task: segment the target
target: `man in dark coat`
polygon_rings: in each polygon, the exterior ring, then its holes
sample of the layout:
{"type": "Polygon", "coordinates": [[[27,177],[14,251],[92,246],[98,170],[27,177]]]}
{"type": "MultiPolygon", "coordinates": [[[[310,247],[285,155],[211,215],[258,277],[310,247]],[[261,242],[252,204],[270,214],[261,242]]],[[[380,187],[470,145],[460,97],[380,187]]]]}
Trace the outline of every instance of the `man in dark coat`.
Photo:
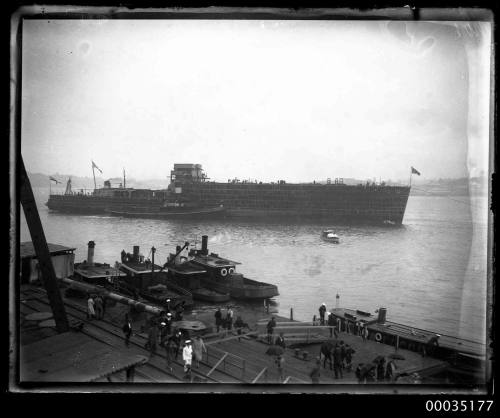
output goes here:
{"type": "Polygon", "coordinates": [[[326,304],[324,303],[320,306],[319,310],[320,318],[320,325],[324,325],[325,324],[325,320],[326,304]]]}
{"type": "Polygon", "coordinates": [[[440,334],[436,334],[428,340],[426,346],[422,346],[422,354],[424,357],[427,353],[428,354],[432,355],[437,346],[438,347],[439,347],[439,343],[438,341],[440,337],[440,334]]]}
{"type": "Polygon", "coordinates": [[[276,339],[274,344],[283,348],[284,349],[286,348],[286,344],[284,338],[283,333],[280,333],[280,334],[276,339]]]}
{"type": "Polygon", "coordinates": [[[345,354],[346,364],[346,368],[349,372],[352,368],[352,357],[355,352],[355,351],[352,347],[347,344],[346,345],[345,354]]]}
{"type": "Polygon", "coordinates": [[[342,369],[344,369],[345,365],[346,355],[346,348],[342,339],[340,342],[341,364],[342,369]]]}
{"type": "Polygon", "coordinates": [[[214,315],[215,317],[215,321],[217,332],[218,334],[220,329],[220,328],[222,324],[222,313],[220,309],[221,308],[218,308],[214,315]]]}
{"type": "Polygon", "coordinates": [[[182,333],[179,331],[178,330],[171,338],[172,342],[174,346],[173,352],[175,350],[174,357],[177,361],[178,356],[180,352],[181,345],[182,333]]]}
{"type": "MultiPolygon", "coordinates": [[[[245,323],[241,317],[242,316],[238,316],[234,324],[234,326],[237,331],[238,335],[241,335],[242,333],[243,328],[247,328],[250,329],[247,323],[245,323]]],[[[241,338],[238,338],[238,341],[241,341],[241,338]]]]}
{"type": "Polygon", "coordinates": [[[376,374],[377,372],[377,380],[379,381],[383,381],[385,378],[385,358],[382,358],[377,365],[377,369],[376,374]]]}
{"type": "Polygon", "coordinates": [[[183,318],[183,313],[185,309],[185,301],[181,302],[183,303],[178,304],[175,308],[175,318],[177,321],[181,321],[183,318]]]}
{"type": "Polygon", "coordinates": [[[125,314],[125,321],[123,326],[122,329],[125,335],[125,344],[128,348],[129,347],[130,335],[131,337],[132,331],[132,327],[129,318],[128,314],[125,314]]]}
{"type": "Polygon", "coordinates": [[[269,322],[267,324],[267,340],[269,344],[272,344],[273,342],[273,335],[274,329],[276,326],[276,322],[274,316],[273,316],[269,322]]]}
{"type": "Polygon", "coordinates": [[[342,367],[342,363],[341,350],[339,345],[336,345],[334,350],[333,353],[334,367],[335,379],[338,379],[340,374],[340,378],[343,378],[342,367]]]}
{"type": "Polygon", "coordinates": [[[327,321],[327,325],[331,327],[333,327],[329,329],[330,334],[330,338],[332,338],[333,334],[334,332],[335,334],[335,338],[337,338],[338,334],[338,333],[335,326],[336,324],[335,320],[334,315],[330,313],[328,316],[327,321]]]}
{"type": "Polygon", "coordinates": [[[152,356],[156,354],[156,353],[158,338],[158,326],[156,320],[152,320],[154,321],[151,321],[148,333],[148,339],[146,343],[145,348],[149,349],[151,357],[152,356]]]}

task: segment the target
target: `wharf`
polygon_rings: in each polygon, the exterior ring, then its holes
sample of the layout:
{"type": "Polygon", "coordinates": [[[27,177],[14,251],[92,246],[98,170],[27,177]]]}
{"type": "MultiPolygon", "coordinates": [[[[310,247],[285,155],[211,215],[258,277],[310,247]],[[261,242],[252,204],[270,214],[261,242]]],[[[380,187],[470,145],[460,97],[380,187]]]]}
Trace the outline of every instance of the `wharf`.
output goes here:
{"type": "MultiPolygon", "coordinates": [[[[81,380],[97,382],[126,382],[128,377],[122,373],[105,373],[124,369],[136,358],[134,382],[147,383],[185,383],[182,359],[182,355],[172,362],[172,371],[167,366],[164,349],[160,347],[153,356],[145,349],[146,337],[133,323],[134,331],[130,340],[130,348],[126,348],[121,328],[125,305],[108,306],[103,320],[86,320],[85,300],[63,297],[66,311],[74,330],[64,334],[57,334],[54,327],[40,327],[36,321],[27,320],[25,316],[38,312],[51,312],[45,290],[25,284],[21,289],[20,306],[21,320],[20,339],[21,343],[20,362],[24,371],[22,377],[28,381],[41,382],[51,381],[56,365],[43,366],[31,360],[30,347],[33,353],[38,344],[42,344],[44,353],[56,357],[65,351],[65,344],[75,349],[83,338],[79,352],[88,351],[84,359],[89,365],[99,352],[108,354],[99,357],[111,360],[108,365],[96,362],[96,369],[87,373],[81,380]],[[109,353],[115,353],[117,362],[113,363],[114,355],[109,353]],[[49,370],[40,374],[39,369],[49,370]],[[67,338],[68,342],[62,343],[67,338]]],[[[198,368],[193,365],[191,383],[224,383],[228,384],[243,383],[272,384],[281,383],[275,361],[277,357],[266,354],[269,346],[256,338],[260,327],[273,315],[260,312],[256,322],[250,322],[251,331],[241,336],[235,335],[234,330],[203,335],[207,350],[198,368]]],[[[342,379],[335,379],[333,371],[321,365],[320,384],[358,384],[354,371],[358,363],[370,363],[379,355],[386,356],[395,351],[394,347],[368,340],[364,341],[359,337],[341,332],[339,338],[354,348],[353,370],[344,372],[342,379]]],[[[288,384],[311,384],[310,375],[320,351],[320,343],[305,347],[309,354],[304,361],[302,353],[297,357],[295,348],[287,347],[284,352],[284,381],[288,384]]],[[[448,363],[399,348],[398,352],[405,360],[397,360],[397,374],[406,374],[417,372],[422,376],[444,369],[448,363]]],[[[60,376],[66,375],[77,381],[75,368],[66,361],[58,363],[60,376]]],[[[279,327],[288,327],[288,319],[274,315],[279,327]]],[[[293,322],[294,326],[305,327],[303,323],[293,322]]],[[[236,314],[247,315],[243,310],[236,310],[236,314]]],[[[40,362],[47,356],[39,356],[40,362]]],[[[74,358],[75,352],[68,352],[74,358]]],[[[280,332],[277,327],[275,336],[280,332]]]]}
{"type": "MultiPolygon", "coordinates": [[[[433,337],[438,334],[433,332],[386,320],[382,323],[377,322],[377,318],[370,314],[351,309],[341,308],[335,308],[330,311],[335,317],[340,318],[344,321],[348,320],[352,330],[355,320],[359,321],[367,326],[370,336],[375,336],[378,332],[383,338],[387,337],[398,338],[400,342],[404,342],[404,346],[416,346],[425,344],[433,337]]],[[[485,359],[486,349],[485,344],[478,342],[446,335],[439,334],[439,348],[485,359]]],[[[345,328],[345,321],[342,326],[345,328]]]]}

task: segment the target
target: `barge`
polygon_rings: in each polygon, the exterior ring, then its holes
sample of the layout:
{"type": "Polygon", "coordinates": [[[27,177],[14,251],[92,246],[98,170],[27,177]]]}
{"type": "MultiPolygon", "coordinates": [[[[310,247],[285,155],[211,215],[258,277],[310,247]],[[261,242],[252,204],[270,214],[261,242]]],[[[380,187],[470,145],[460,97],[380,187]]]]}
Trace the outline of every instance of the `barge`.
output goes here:
{"type": "Polygon", "coordinates": [[[378,308],[378,316],[359,310],[340,308],[332,308],[330,314],[334,319],[333,323],[340,330],[351,334],[360,335],[364,332],[367,339],[383,344],[390,345],[399,348],[417,352],[424,356],[429,356],[447,361],[451,365],[455,368],[455,372],[469,375],[475,373],[479,375],[484,374],[486,361],[486,345],[479,342],[441,334],[386,320],[387,308],[378,308]]]}

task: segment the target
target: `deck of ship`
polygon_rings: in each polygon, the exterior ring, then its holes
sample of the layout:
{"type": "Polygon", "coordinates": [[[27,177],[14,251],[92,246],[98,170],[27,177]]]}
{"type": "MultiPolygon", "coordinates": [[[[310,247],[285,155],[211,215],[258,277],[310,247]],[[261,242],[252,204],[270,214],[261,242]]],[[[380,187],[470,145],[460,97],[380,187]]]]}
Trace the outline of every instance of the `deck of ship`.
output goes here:
{"type": "MultiPolygon", "coordinates": [[[[383,324],[376,322],[377,318],[372,315],[360,315],[358,311],[352,309],[342,308],[334,308],[330,312],[340,318],[349,318],[352,324],[355,320],[351,319],[354,317],[364,322],[368,323],[367,327],[371,335],[379,333],[394,337],[398,337],[403,340],[417,344],[424,344],[437,334],[431,331],[425,330],[386,320],[383,324]]],[[[479,342],[447,335],[439,334],[439,346],[456,352],[484,358],[486,353],[486,348],[485,344],[479,342]]]]}

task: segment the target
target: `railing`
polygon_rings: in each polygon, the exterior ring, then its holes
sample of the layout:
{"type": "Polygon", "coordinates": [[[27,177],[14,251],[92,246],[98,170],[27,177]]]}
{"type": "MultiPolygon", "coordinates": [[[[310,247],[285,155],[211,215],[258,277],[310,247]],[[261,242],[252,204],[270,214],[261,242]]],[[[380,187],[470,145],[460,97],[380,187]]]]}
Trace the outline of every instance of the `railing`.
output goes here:
{"type": "Polygon", "coordinates": [[[265,381],[267,384],[267,374],[268,368],[266,367],[264,367],[259,373],[252,381],[251,383],[254,384],[258,381],[263,374],[264,374],[265,381]]]}
{"type": "Polygon", "coordinates": [[[228,355],[227,351],[212,368],[206,375],[206,376],[210,376],[210,375],[223,361],[224,367],[224,372],[225,370],[225,359],[228,355]]]}
{"type": "Polygon", "coordinates": [[[226,363],[237,368],[241,370],[241,379],[244,380],[246,371],[246,361],[245,359],[235,355],[221,350],[214,347],[210,347],[206,346],[206,360],[209,364],[209,356],[213,357],[218,358],[222,352],[223,356],[216,364],[217,367],[220,363],[223,359],[223,370],[226,371],[226,363]],[[232,358],[239,360],[240,364],[230,361],[231,357],[232,358]],[[212,354],[210,351],[219,352],[219,354],[212,354]]]}

